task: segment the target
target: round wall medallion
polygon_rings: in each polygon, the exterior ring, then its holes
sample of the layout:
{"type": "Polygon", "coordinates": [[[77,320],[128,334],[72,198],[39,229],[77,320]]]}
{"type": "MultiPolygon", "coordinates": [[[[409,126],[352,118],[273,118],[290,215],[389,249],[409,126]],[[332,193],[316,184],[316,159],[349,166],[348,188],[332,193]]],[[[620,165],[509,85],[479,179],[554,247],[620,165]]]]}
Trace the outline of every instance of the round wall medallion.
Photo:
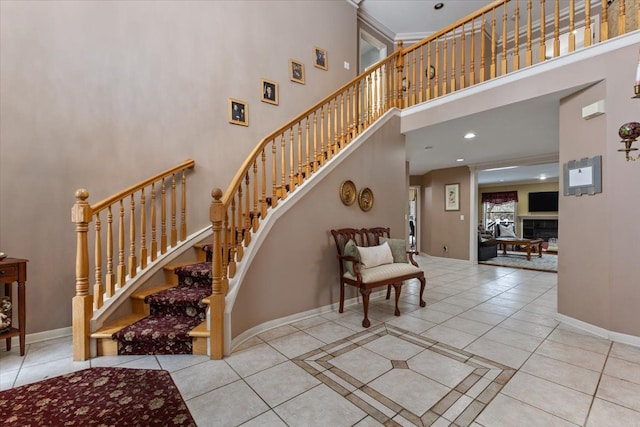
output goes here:
{"type": "Polygon", "coordinates": [[[359,193],[358,198],[358,202],[360,207],[364,212],[368,211],[373,207],[374,199],[372,191],[367,187],[362,189],[359,193]]]}
{"type": "Polygon", "coordinates": [[[340,187],[340,197],[342,202],[346,205],[351,205],[355,202],[356,196],[356,189],[355,185],[351,180],[347,180],[342,183],[340,187]]]}
{"type": "Polygon", "coordinates": [[[432,65],[431,64],[428,70],[426,70],[426,74],[427,76],[430,80],[434,78],[436,73],[435,67],[432,65]]]}

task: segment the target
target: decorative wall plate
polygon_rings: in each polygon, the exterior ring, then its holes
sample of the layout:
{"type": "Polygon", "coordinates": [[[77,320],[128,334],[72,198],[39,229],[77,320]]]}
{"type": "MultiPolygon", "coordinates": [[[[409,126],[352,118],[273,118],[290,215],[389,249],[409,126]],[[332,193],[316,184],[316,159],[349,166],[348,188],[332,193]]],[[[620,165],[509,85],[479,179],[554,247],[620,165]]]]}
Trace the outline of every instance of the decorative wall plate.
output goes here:
{"type": "Polygon", "coordinates": [[[355,202],[357,190],[355,184],[350,180],[346,180],[341,184],[340,189],[340,198],[342,202],[346,205],[351,205],[355,202]]]}
{"type": "Polygon", "coordinates": [[[360,207],[364,212],[368,211],[372,208],[374,201],[373,192],[367,187],[360,190],[358,197],[358,202],[360,207]]]}

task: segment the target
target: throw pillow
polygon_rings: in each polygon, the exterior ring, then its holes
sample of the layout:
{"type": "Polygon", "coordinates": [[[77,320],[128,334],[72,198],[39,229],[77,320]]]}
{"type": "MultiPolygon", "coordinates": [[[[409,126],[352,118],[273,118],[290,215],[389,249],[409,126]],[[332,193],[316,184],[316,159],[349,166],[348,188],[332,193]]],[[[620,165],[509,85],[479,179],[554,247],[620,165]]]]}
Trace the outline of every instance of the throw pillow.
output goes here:
{"type": "Polygon", "coordinates": [[[511,237],[515,238],[517,237],[513,229],[513,227],[509,226],[504,226],[500,224],[499,225],[499,237],[511,237]]]}
{"type": "MultiPolygon", "coordinates": [[[[345,245],[343,252],[344,256],[351,256],[359,260],[359,256],[358,249],[354,240],[350,239],[345,245]]],[[[355,274],[352,261],[343,261],[343,267],[345,271],[355,276],[355,274]]]]}
{"type": "Polygon", "coordinates": [[[369,247],[357,247],[363,268],[371,268],[386,264],[393,264],[393,256],[389,244],[385,242],[381,245],[369,247]]]}
{"type": "Polygon", "coordinates": [[[390,246],[393,258],[393,263],[407,263],[408,261],[406,249],[406,244],[405,240],[401,239],[392,239],[384,237],[380,237],[380,242],[382,243],[387,242],[390,246]]]}

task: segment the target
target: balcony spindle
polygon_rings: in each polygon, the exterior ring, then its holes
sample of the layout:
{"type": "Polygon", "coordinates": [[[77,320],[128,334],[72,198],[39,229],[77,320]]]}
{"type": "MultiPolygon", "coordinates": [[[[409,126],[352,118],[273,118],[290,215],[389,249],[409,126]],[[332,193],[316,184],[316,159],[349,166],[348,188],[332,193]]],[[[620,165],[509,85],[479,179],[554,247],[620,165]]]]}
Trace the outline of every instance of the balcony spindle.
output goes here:
{"type": "Polygon", "coordinates": [[[451,71],[450,88],[450,92],[455,92],[457,88],[457,80],[456,57],[456,52],[457,54],[456,45],[456,34],[455,29],[452,32],[452,45],[451,50],[452,48],[451,61],[451,71]]]}
{"type": "Polygon", "coordinates": [[[555,0],[554,15],[554,35],[553,54],[554,58],[560,56],[560,17],[559,0],[555,0]]]}
{"type": "Polygon", "coordinates": [[[107,260],[107,270],[105,280],[105,285],[106,297],[109,298],[115,295],[116,287],[116,278],[114,273],[113,256],[113,217],[112,208],[110,205],[107,209],[107,232],[106,236],[107,240],[107,252],[106,256],[107,260]]]}
{"type": "Polygon", "coordinates": [[[264,148],[261,151],[261,171],[262,175],[261,184],[261,214],[263,221],[266,217],[268,212],[267,197],[266,190],[267,192],[267,178],[266,174],[267,170],[266,161],[266,152],[264,148]]]}
{"type": "MultiPolygon", "coordinates": [[[[147,267],[147,260],[148,254],[147,254],[146,231],[147,226],[146,219],[146,203],[145,190],[146,189],[142,188],[140,202],[141,206],[140,217],[140,265],[141,271],[147,267]]],[[[185,190],[183,187],[183,201],[186,210],[186,197],[185,190]]],[[[184,240],[186,237],[181,238],[184,240]]],[[[186,229],[185,231],[185,237],[186,235],[186,229]]]]}
{"type": "Polygon", "coordinates": [[[119,289],[123,287],[125,283],[126,272],[125,257],[125,248],[124,215],[125,211],[124,206],[122,198],[119,203],[120,208],[119,211],[118,236],[118,254],[117,277],[117,288],[119,289]]]}
{"type": "Polygon", "coordinates": [[[531,66],[533,62],[532,45],[532,0],[527,0],[527,28],[526,35],[527,33],[526,48],[526,67],[531,66]]]}
{"type": "Polygon", "coordinates": [[[180,240],[182,241],[186,240],[187,236],[186,211],[187,207],[186,192],[186,170],[183,169],[181,179],[181,204],[180,227],[180,240]]]}
{"type": "Polygon", "coordinates": [[[177,199],[176,184],[176,178],[174,173],[171,178],[171,247],[175,247],[177,244],[177,223],[176,225],[177,217],[177,210],[176,203],[177,199]]]}
{"type": "Polygon", "coordinates": [[[504,75],[508,73],[507,60],[508,56],[507,43],[507,10],[506,3],[503,7],[503,14],[502,37],[502,49],[501,70],[501,74],[499,75],[504,75]]]}
{"type": "Polygon", "coordinates": [[[160,244],[161,246],[160,250],[162,254],[166,253],[167,247],[166,219],[166,185],[164,177],[161,184],[161,240],[160,244]]]}
{"type": "Polygon", "coordinates": [[[466,38],[465,33],[465,28],[463,23],[461,29],[461,34],[460,65],[460,81],[459,86],[461,89],[466,87],[466,75],[465,50],[466,52],[465,45],[466,38]]]}
{"type": "Polygon", "coordinates": [[[496,78],[496,58],[497,60],[496,53],[497,46],[496,27],[496,12],[495,7],[492,11],[491,34],[491,52],[490,75],[490,79],[496,78]]]}
{"type": "Polygon", "coordinates": [[[540,0],[540,6],[541,10],[540,15],[540,37],[539,44],[540,42],[539,55],[539,62],[543,63],[546,59],[546,41],[545,37],[546,27],[545,1],[546,0],[540,0]]]}
{"type": "Polygon", "coordinates": [[[476,55],[475,50],[475,41],[476,37],[475,28],[475,18],[471,22],[471,36],[470,60],[469,83],[470,87],[475,84],[476,72],[476,64],[475,59],[476,55]]]}
{"type": "Polygon", "coordinates": [[[151,187],[151,261],[155,261],[157,257],[158,249],[158,243],[156,237],[156,220],[157,222],[156,213],[156,198],[155,183],[153,183],[151,187]]]}
{"type": "Polygon", "coordinates": [[[258,164],[256,160],[254,160],[253,165],[253,212],[252,231],[255,232],[258,230],[259,224],[259,220],[258,199],[259,201],[258,192],[258,164]]]}
{"type": "Polygon", "coordinates": [[[129,243],[130,243],[128,264],[129,270],[128,269],[129,278],[135,277],[137,269],[136,244],[135,211],[135,201],[133,193],[130,198],[129,238],[129,243]]]}
{"type": "Polygon", "coordinates": [[[569,52],[574,52],[575,50],[575,0],[570,0],[569,5],[569,25],[568,44],[568,48],[569,52]]]}
{"type": "MultiPolygon", "coordinates": [[[[515,0],[515,6],[514,19],[515,17],[514,25],[515,23],[514,30],[514,50],[512,70],[516,71],[520,69],[520,65],[519,48],[520,50],[519,41],[519,16],[520,18],[519,4],[518,0],[515,0]]],[[[505,9],[506,11],[506,4],[505,9]]]]}
{"type": "MultiPolygon", "coordinates": [[[[585,23],[584,34],[583,39],[584,47],[590,47],[592,42],[591,27],[591,7],[590,0],[585,0],[585,18],[584,25],[585,23]]],[[[640,4],[638,8],[639,17],[640,19],[640,4]]]]}
{"type": "Polygon", "coordinates": [[[245,175],[245,206],[243,226],[244,236],[244,246],[246,247],[250,244],[251,240],[251,215],[250,192],[250,183],[249,174],[248,171],[245,175]]]}
{"type": "Polygon", "coordinates": [[[486,38],[485,36],[486,32],[486,24],[485,15],[483,12],[482,16],[480,34],[480,41],[481,45],[480,47],[481,51],[480,56],[480,82],[484,82],[486,78],[486,63],[485,59],[486,53],[486,48],[485,50],[486,42],[485,44],[486,38]]]}
{"type": "Polygon", "coordinates": [[[104,292],[102,282],[102,253],[101,230],[101,223],[100,214],[96,212],[95,219],[95,244],[94,249],[95,279],[93,295],[94,295],[93,302],[93,309],[96,310],[100,308],[103,304],[103,294],[104,292]]]}
{"type": "Polygon", "coordinates": [[[626,4],[625,0],[619,0],[618,3],[619,12],[618,13],[618,36],[623,35],[626,33],[626,4]]]}

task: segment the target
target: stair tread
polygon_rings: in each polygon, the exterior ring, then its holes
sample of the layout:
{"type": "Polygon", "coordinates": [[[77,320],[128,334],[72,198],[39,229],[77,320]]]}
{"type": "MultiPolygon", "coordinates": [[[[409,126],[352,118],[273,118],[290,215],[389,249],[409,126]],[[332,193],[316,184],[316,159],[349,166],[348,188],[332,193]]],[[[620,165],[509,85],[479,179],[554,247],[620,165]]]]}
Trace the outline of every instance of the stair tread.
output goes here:
{"type": "Polygon", "coordinates": [[[190,260],[192,261],[187,261],[177,262],[165,265],[163,268],[172,272],[175,268],[187,266],[201,263],[202,261],[190,260]]]}
{"type": "Polygon", "coordinates": [[[134,292],[131,296],[131,298],[136,299],[143,299],[147,296],[168,289],[176,287],[176,285],[170,284],[164,284],[158,285],[153,287],[147,288],[134,292]]]}
{"type": "Polygon", "coordinates": [[[194,337],[209,337],[210,335],[209,331],[207,328],[207,321],[205,320],[198,325],[189,332],[189,336],[194,337]]]}
{"type": "Polygon", "coordinates": [[[131,314],[120,318],[100,328],[90,335],[93,338],[107,338],[111,339],[113,334],[130,325],[146,317],[146,314],[131,314]]]}
{"type": "MultiPolygon", "coordinates": [[[[157,341],[162,336],[172,335],[172,340],[180,340],[188,337],[187,330],[191,330],[199,324],[201,320],[197,318],[186,316],[170,316],[164,317],[148,316],[138,321],[132,330],[139,331],[136,337],[138,341],[157,341]],[[153,334],[143,331],[153,329],[153,334]],[[143,334],[138,334],[141,330],[143,334]]],[[[122,335],[124,331],[120,330],[118,335],[122,335]]]]}

